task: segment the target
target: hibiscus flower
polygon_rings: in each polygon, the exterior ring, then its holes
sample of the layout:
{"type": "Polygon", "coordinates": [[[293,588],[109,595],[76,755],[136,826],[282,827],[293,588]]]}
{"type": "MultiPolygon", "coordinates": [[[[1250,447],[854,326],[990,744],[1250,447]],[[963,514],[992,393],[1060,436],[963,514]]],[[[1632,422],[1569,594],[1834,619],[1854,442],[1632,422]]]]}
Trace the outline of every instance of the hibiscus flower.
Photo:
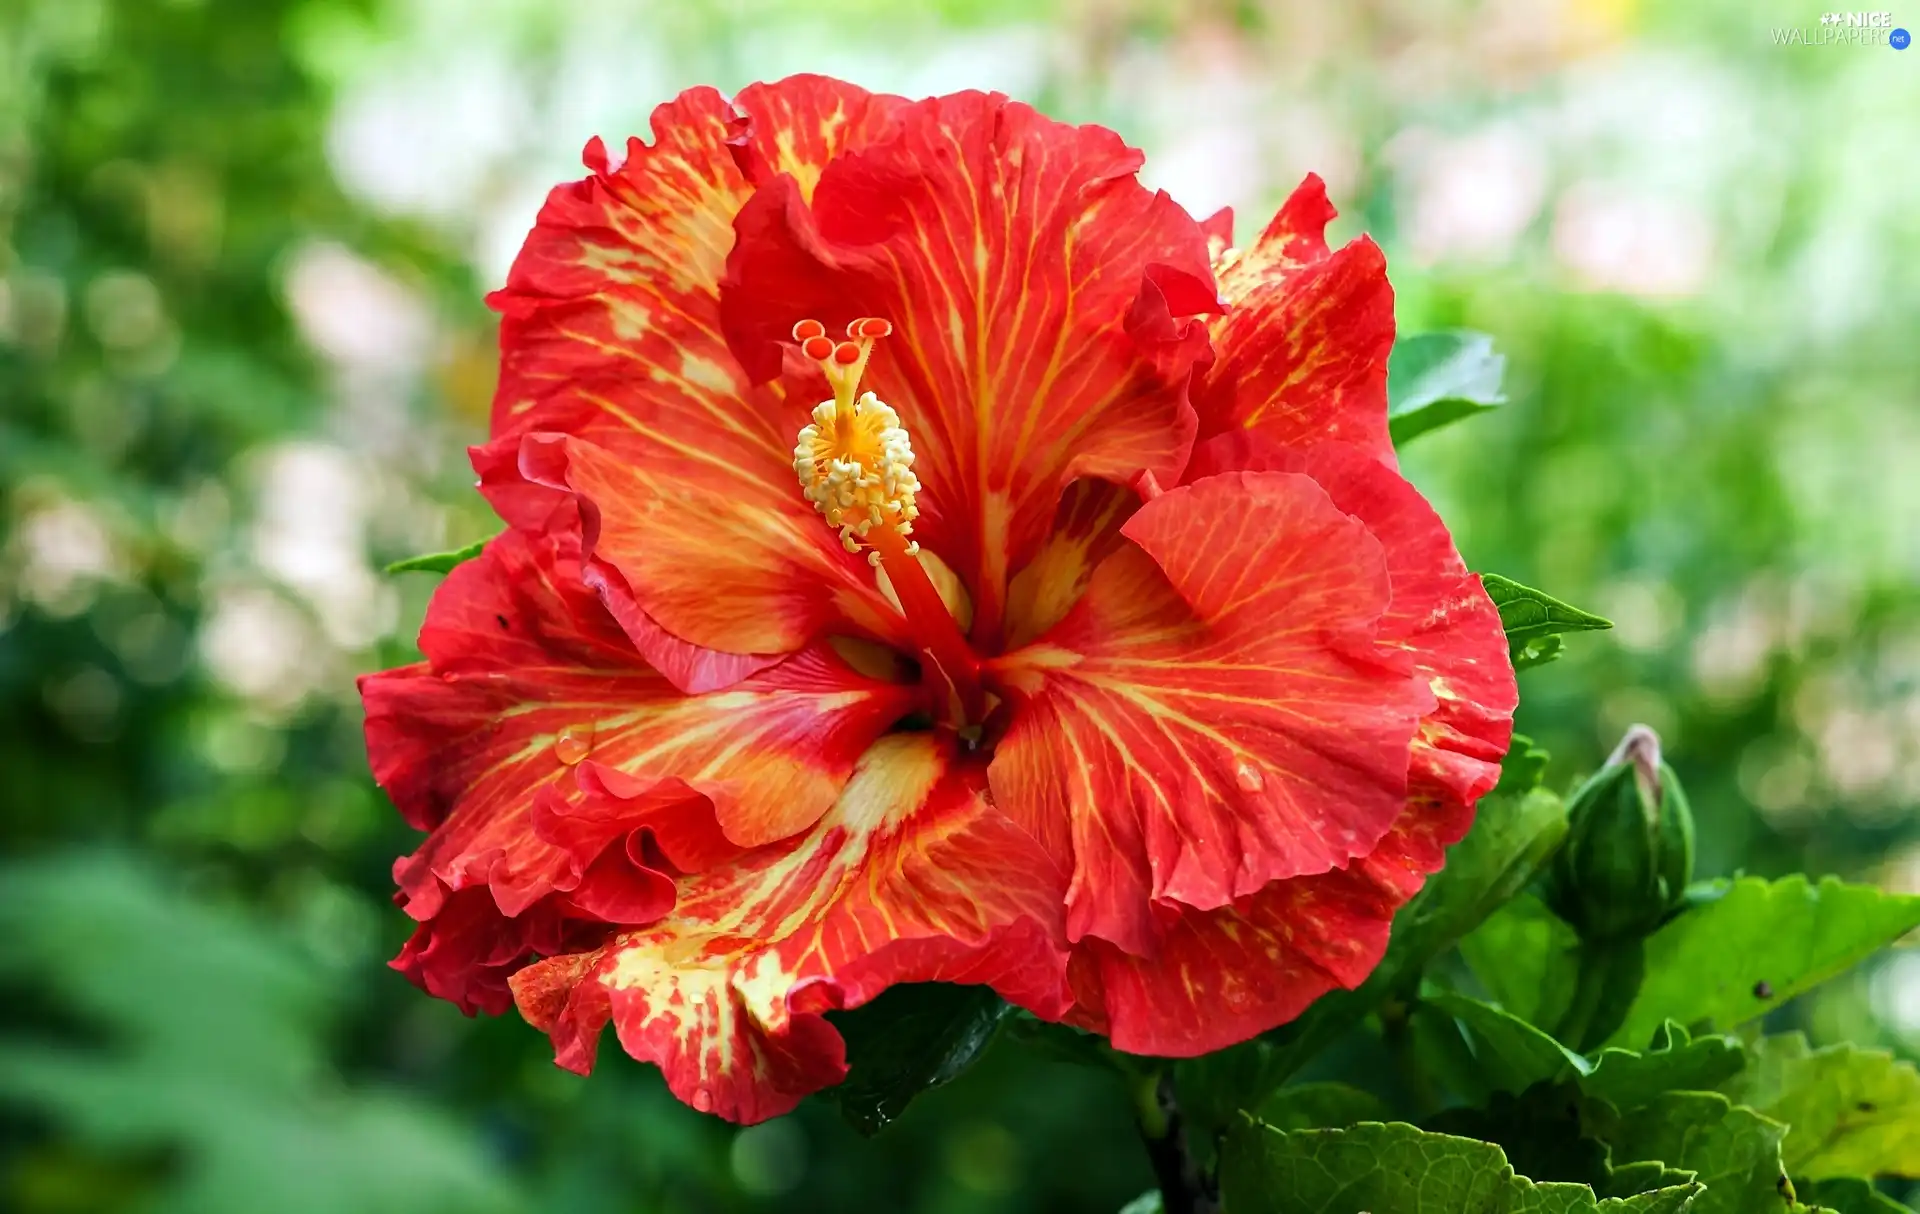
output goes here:
{"type": "Polygon", "coordinates": [[[1358,985],[1382,956],[1390,920],[1467,828],[1508,744],[1516,691],[1498,616],[1432,509],[1397,472],[1384,399],[1393,305],[1380,250],[1364,237],[1335,252],[1322,237],[1333,210],[1311,177],[1248,248],[1232,249],[1228,214],[1202,222],[1135,180],[1142,157],[1107,129],[1062,125],[1002,96],[968,93],[913,102],[800,76],[726,98],[698,88],[661,107],[618,164],[593,141],[585,180],[553,190],[502,292],[502,367],[490,441],[472,451],[482,490],[508,527],[438,589],[420,637],[425,661],[362,680],[372,769],[425,843],[397,864],[398,901],[419,926],[394,966],[469,1011],[518,1010],[552,1037],[560,1065],[586,1073],[605,1025],[692,1106],[745,1123],[776,1115],[845,1075],[844,1044],[824,1014],[906,982],[982,983],[1037,1015],[1104,1034],[1122,1051],[1184,1057],[1224,1047],[1287,1021],[1328,989],[1358,985]]]}

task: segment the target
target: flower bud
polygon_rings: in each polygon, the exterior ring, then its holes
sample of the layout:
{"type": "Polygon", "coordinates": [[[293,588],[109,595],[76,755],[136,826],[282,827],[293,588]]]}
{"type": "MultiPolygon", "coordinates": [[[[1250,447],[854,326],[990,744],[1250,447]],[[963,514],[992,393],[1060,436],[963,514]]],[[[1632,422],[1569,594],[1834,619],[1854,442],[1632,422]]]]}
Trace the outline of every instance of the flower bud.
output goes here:
{"type": "Polygon", "coordinates": [[[1643,724],[1631,727],[1601,770],[1574,792],[1569,804],[1570,829],[1548,881],[1548,901],[1588,941],[1632,940],[1649,934],[1680,905],[1693,872],[1694,830],[1690,809],[1676,775],[1661,759],[1659,736],[1643,724]]]}

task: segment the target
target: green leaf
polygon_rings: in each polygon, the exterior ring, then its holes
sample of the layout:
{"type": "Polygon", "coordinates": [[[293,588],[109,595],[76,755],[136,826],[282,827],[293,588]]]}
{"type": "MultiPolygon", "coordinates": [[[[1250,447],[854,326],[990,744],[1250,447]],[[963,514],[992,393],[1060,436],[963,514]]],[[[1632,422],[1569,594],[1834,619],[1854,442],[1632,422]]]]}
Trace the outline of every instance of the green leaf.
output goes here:
{"type": "Polygon", "coordinates": [[[1224,1148],[1220,1175],[1222,1199],[1232,1214],[1359,1214],[1364,1211],[1398,1214],[1581,1214],[1600,1210],[1612,1214],[1675,1214],[1688,1209],[1698,1187],[1689,1185],[1624,1199],[1600,1200],[1585,1185],[1535,1182],[1516,1174],[1499,1148],[1489,1143],[1423,1131],[1405,1124],[1365,1124],[1341,1130],[1282,1131],[1256,1123],[1231,1133],[1224,1148]]]}
{"type": "Polygon", "coordinates": [[[1545,635],[1535,637],[1520,645],[1510,647],[1510,655],[1516,672],[1547,664],[1558,659],[1564,650],[1564,641],[1560,635],[1545,635]]]}
{"type": "Polygon", "coordinates": [[[1397,340],[1389,357],[1388,386],[1391,440],[1398,449],[1420,435],[1505,403],[1501,387],[1506,358],[1494,352],[1492,337],[1471,331],[1447,331],[1404,336],[1397,340]]]}
{"type": "MultiPolygon", "coordinates": [[[[1422,1128],[1497,1144],[1516,1171],[1536,1181],[1572,1182],[1591,1186],[1601,1196],[1626,1196],[1664,1186],[1644,1184],[1616,1188],[1608,1163],[1609,1149],[1600,1136],[1616,1116],[1606,1106],[1586,1099],[1573,1082],[1539,1084],[1522,1093],[1494,1092],[1482,1108],[1464,1107],[1449,1109],[1428,1120],[1422,1128]]],[[[1691,1183],[1691,1174],[1679,1174],[1667,1184],[1691,1183]]]]}
{"type": "Polygon", "coordinates": [[[1650,1047],[1643,1053],[1610,1046],[1593,1057],[1593,1071],[1580,1084],[1587,1094],[1604,1100],[1624,1114],[1638,1110],[1668,1091],[1712,1090],[1741,1072],[1748,1062],[1745,1048],[1736,1038],[1714,1035],[1693,1039],[1681,1025],[1668,1020],[1655,1034],[1650,1047]]]}
{"type": "Polygon", "coordinates": [[[1277,1129],[1286,1130],[1347,1127],[1361,1122],[1384,1120],[1389,1114],[1388,1108],[1379,1097],[1370,1092],[1338,1082],[1314,1082],[1284,1087],[1274,1092],[1253,1111],[1260,1121],[1277,1129]]]}
{"type": "Polygon", "coordinates": [[[1772,882],[1748,877],[1732,882],[1717,900],[1691,906],[1647,939],[1645,978],[1623,1024],[1609,1039],[1610,1045],[1645,1040],[1667,1019],[1693,1026],[1705,1022],[1724,1028],[1737,1025],[1842,972],[1920,924],[1920,896],[1901,896],[1827,877],[1815,885],[1799,874],[1772,882]]]}
{"type": "Polygon", "coordinates": [[[1688,1214],[1696,1209],[1701,1190],[1697,1183],[1688,1181],[1626,1197],[1610,1197],[1600,1201],[1596,1208],[1604,1214],[1688,1214]]]}
{"type": "Polygon", "coordinates": [[[1545,593],[1496,574],[1481,574],[1482,585],[1499,611],[1516,670],[1546,663],[1558,656],[1561,648],[1559,634],[1582,631],[1612,629],[1612,621],[1574,607],[1545,593]]]}
{"type": "Polygon", "coordinates": [[[1796,1185],[1799,1194],[1811,1202],[1840,1214],[1915,1214],[1909,1207],[1875,1190],[1871,1183],[1861,1178],[1833,1178],[1796,1185]]]}
{"type": "Polygon", "coordinates": [[[1460,953],[1475,977],[1504,1008],[1535,1025],[1555,1025],[1566,1012],[1578,979],[1578,938],[1572,928],[1533,894],[1522,894],[1496,910],[1482,925],[1460,941],[1460,953]]]}
{"type": "Polygon", "coordinates": [[[1396,917],[1387,958],[1396,981],[1419,970],[1525,888],[1558,845],[1566,830],[1566,809],[1559,796],[1538,787],[1521,796],[1495,794],[1483,799],[1475,823],[1465,838],[1448,850],[1445,866],[1396,917]]]}
{"type": "Polygon", "coordinates": [[[1724,1089],[1728,1096],[1792,1127],[1781,1153],[1790,1173],[1816,1180],[1839,1177],[1889,1175],[1920,1179],[1920,1071],[1885,1052],[1842,1044],[1811,1051],[1803,1034],[1795,1033],[1763,1038],[1754,1047],[1755,1063],[1724,1089]]]}
{"type": "Polygon", "coordinates": [[[483,539],[458,549],[437,553],[419,555],[390,563],[385,568],[385,572],[390,575],[405,572],[419,571],[445,574],[460,564],[479,555],[488,541],[483,539]]]}
{"type": "Polygon", "coordinates": [[[1603,1187],[1595,1190],[1608,1197],[1629,1197],[1640,1194],[1653,1194],[1665,1189],[1692,1184],[1697,1181],[1697,1174],[1689,1170],[1669,1168],[1659,1161],[1640,1161],[1609,1167],[1609,1176],[1603,1187]]]}
{"type": "MultiPolygon", "coordinates": [[[[1005,1031],[1022,1042],[1059,1061],[1109,1072],[1117,1071],[1131,1078],[1139,1078],[1139,1073],[1127,1069],[1133,1057],[1113,1051],[1103,1037],[1072,1026],[1041,1020],[1025,1010],[1014,1008],[1007,1017],[1005,1031]]],[[[1143,1063],[1157,1060],[1141,1059],[1143,1063]]]]}
{"type": "Polygon", "coordinates": [[[1514,734],[1509,750],[1502,762],[1500,779],[1496,787],[1497,791],[1521,795],[1541,785],[1550,756],[1549,752],[1537,746],[1531,738],[1524,735],[1514,734]]]}
{"type": "Polygon", "coordinates": [[[1423,1005],[1455,1018],[1464,1027],[1479,1073],[1489,1090],[1519,1093],[1540,1082],[1555,1082],[1587,1073],[1591,1069],[1587,1060],[1565,1047],[1537,1027],[1497,1007],[1459,995],[1441,993],[1425,1000],[1423,1005]]]}
{"type": "Polygon", "coordinates": [[[1383,1038],[1402,1057],[1400,1067],[1417,1107],[1425,1108],[1444,1103],[1449,1095],[1471,1105],[1484,1104],[1496,1094],[1475,1059],[1467,1033],[1457,1020],[1423,1003],[1412,1005],[1403,1027],[1394,1023],[1401,1006],[1397,1001],[1382,1010],[1383,1038]]]}
{"type": "Polygon", "coordinates": [[[864,1134],[874,1134],[900,1115],[915,1097],[958,1076],[985,1053],[1010,1006],[985,987],[929,983],[895,987],[861,1008],[828,1016],[846,1040],[848,1078],[829,1092],[847,1120],[864,1134]]]}
{"type": "Polygon", "coordinates": [[[1631,1116],[1623,1117],[1611,1143],[1615,1165],[1644,1161],[1659,1161],[1667,1167],[1693,1171],[1705,1188],[1693,1208],[1693,1214],[1751,1214],[1755,1211],[1781,1208],[1783,1195],[1792,1192],[1781,1164],[1779,1147],[1788,1127],[1748,1108],[1737,1106],[1718,1093],[1675,1092],[1664,1094],[1631,1116]]]}
{"type": "MultiPolygon", "coordinates": [[[[1301,1028],[1301,1036],[1281,1044],[1259,1038],[1175,1064],[1175,1080],[1182,1111],[1189,1125],[1205,1139],[1237,1123],[1242,1112],[1252,1110],[1279,1091],[1301,1062],[1329,1038],[1310,1024],[1301,1028]]],[[[1301,1019],[1316,1017],[1313,1006],[1301,1019]]]]}

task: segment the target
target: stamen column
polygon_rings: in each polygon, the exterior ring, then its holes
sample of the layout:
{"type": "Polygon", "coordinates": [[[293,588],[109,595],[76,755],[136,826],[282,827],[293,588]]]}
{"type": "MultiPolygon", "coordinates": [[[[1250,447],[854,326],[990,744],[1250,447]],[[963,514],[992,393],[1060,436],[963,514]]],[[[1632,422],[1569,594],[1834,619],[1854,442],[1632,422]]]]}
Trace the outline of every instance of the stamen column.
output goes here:
{"type": "Polygon", "coordinates": [[[849,553],[867,548],[870,563],[884,568],[931,681],[945,692],[937,714],[958,728],[980,724],[985,708],[978,661],[918,558],[918,544],[909,539],[918,512],[915,497],[919,489],[909,437],[896,412],[870,392],[858,394],[859,382],[876,340],[892,332],[889,321],[863,317],[848,325],[848,340],[834,342],[817,320],[802,320],[792,332],[803,353],[821,365],[835,396],[814,408],[811,423],[802,429],[794,453],[794,468],[805,495],[838,531],[849,553]]]}

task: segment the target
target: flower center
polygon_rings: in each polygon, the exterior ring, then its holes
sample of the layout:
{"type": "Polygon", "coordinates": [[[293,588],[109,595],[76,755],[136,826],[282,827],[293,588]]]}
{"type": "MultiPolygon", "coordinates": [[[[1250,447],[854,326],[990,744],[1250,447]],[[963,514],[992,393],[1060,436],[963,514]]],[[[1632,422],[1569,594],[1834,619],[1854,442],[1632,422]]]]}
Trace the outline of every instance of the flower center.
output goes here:
{"type": "Polygon", "coordinates": [[[794,451],[794,467],[804,495],[839,533],[842,544],[850,554],[866,550],[869,563],[887,573],[936,700],[935,717],[962,730],[981,722],[986,708],[978,661],[919,560],[919,544],[907,538],[919,513],[915,499],[921,485],[913,471],[911,440],[896,411],[869,392],[859,393],[859,383],[876,340],[892,333],[888,320],[864,317],[849,324],[845,341],[832,340],[819,320],[797,322],[792,333],[802,352],[821,366],[835,395],[813,408],[811,422],[800,431],[794,451]]]}

